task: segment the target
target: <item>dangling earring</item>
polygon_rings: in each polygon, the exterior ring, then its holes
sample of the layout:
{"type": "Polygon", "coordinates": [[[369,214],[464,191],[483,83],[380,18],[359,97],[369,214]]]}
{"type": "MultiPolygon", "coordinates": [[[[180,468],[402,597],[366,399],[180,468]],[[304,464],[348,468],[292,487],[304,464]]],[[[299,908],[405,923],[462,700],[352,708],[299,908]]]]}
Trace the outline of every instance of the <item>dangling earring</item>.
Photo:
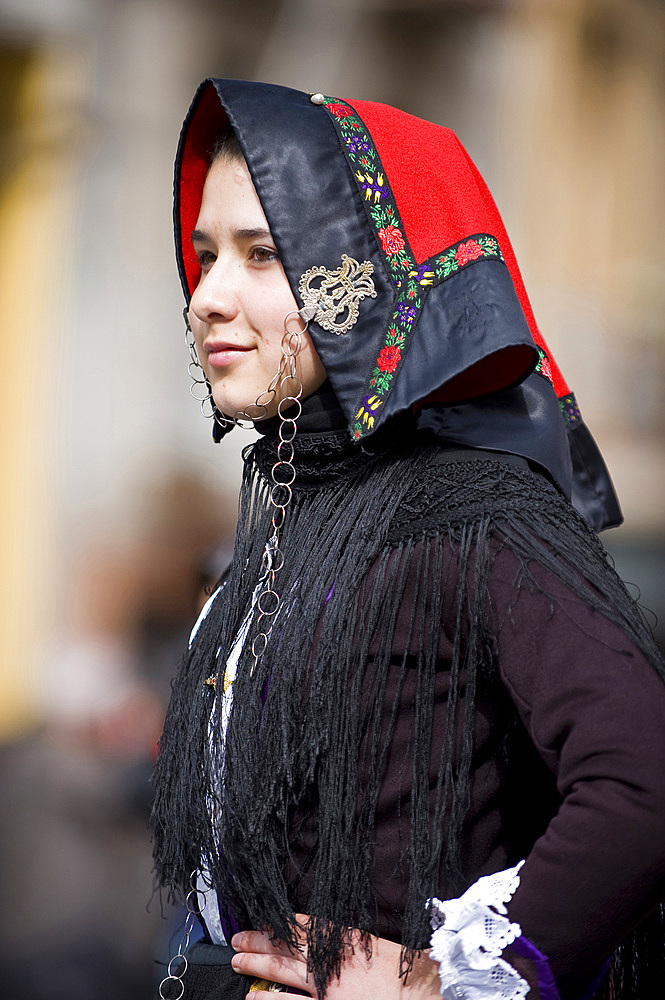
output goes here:
{"type": "Polygon", "coordinates": [[[216,407],[213,399],[211,387],[206,377],[198,356],[195,340],[189,319],[189,309],[187,305],[183,310],[183,316],[185,323],[185,341],[190,357],[190,361],[188,365],[188,372],[192,381],[189,390],[193,398],[200,402],[201,412],[206,419],[212,419],[221,429],[225,430],[235,422],[227,417],[216,407]],[[200,385],[203,390],[204,395],[199,395],[197,389],[200,385]],[[206,411],[206,403],[210,403],[210,412],[206,411]]]}

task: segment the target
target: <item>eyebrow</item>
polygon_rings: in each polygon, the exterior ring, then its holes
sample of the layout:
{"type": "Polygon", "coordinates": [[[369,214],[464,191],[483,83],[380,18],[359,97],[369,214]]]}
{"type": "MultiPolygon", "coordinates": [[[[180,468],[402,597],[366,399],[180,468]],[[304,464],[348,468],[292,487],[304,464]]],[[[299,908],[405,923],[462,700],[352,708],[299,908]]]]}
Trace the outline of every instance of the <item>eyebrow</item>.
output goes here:
{"type": "MultiPolygon", "coordinates": [[[[234,238],[241,240],[259,239],[268,240],[272,240],[272,234],[270,230],[266,228],[252,228],[248,229],[240,229],[234,230],[233,234],[234,238]]],[[[198,229],[194,229],[191,234],[191,238],[192,242],[211,242],[211,237],[205,231],[198,229]]]]}

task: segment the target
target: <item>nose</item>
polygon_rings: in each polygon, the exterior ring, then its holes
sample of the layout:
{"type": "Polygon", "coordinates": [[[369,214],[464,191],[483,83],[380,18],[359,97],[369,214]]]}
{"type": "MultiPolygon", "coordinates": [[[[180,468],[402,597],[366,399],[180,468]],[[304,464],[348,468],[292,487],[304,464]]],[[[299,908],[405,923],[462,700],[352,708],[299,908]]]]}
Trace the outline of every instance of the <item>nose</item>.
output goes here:
{"type": "Polygon", "coordinates": [[[221,258],[218,258],[210,269],[202,274],[191,299],[190,309],[199,321],[208,325],[214,322],[227,321],[234,318],[238,312],[238,297],[236,285],[233,279],[232,268],[225,266],[221,258]]]}

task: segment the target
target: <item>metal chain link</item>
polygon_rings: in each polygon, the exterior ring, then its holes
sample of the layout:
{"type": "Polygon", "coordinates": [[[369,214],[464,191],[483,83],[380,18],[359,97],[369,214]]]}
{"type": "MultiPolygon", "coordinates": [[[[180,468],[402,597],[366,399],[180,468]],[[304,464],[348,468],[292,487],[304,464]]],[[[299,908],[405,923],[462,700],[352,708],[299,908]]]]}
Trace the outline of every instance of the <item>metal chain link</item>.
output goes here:
{"type": "Polygon", "coordinates": [[[183,310],[183,316],[185,324],[185,343],[189,353],[190,359],[187,370],[193,383],[189,386],[190,395],[200,403],[201,413],[207,419],[214,419],[220,428],[225,429],[235,422],[226,416],[217,409],[212,398],[212,390],[199,359],[194,337],[189,318],[189,307],[185,306],[183,310]],[[203,395],[199,395],[198,390],[199,385],[203,390],[203,395]],[[211,408],[206,413],[206,403],[211,408]]]}

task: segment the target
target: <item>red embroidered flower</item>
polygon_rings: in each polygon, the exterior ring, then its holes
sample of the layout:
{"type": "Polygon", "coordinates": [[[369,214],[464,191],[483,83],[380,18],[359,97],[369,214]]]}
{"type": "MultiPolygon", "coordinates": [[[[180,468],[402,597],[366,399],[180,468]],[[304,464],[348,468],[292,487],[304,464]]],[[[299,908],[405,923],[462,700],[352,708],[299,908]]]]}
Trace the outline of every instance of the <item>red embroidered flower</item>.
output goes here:
{"type": "Polygon", "coordinates": [[[538,368],[540,374],[551,381],[553,378],[550,363],[546,356],[541,356],[540,362],[538,368]]]}
{"type": "Polygon", "coordinates": [[[357,440],[360,439],[361,435],[361,433],[359,430],[355,430],[354,434],[354,438],[357,440]]]}
{"type": "Polygon", "coordinates": [[[390,225],[378,230],[377,234],[381,242],[382,248],[387,255],[392,256],[405,248],[405,241],[398,227],[390,225]]]}
{"type": "Polygon", "coordinates": [[[330,113],[334,114],[337,118],[345,118],[353,115],[354,111],[350,108],[341,104],[332,104],[327,106],[330,113]]]}
{"type": "Polygon", "coordinates": [[[400,348],[396,346],[386,346],[381,350],[376,363],[378,368],[384,372],[394,373],[400,360],[401,354],[400,348]]]}
{"type": "Polygon", "coordinates": [[[455,258],[459,265],[462,266],[483,256],[483,251],[476,240],[471,239],[459,245],[455,253],[455,258]]]}

